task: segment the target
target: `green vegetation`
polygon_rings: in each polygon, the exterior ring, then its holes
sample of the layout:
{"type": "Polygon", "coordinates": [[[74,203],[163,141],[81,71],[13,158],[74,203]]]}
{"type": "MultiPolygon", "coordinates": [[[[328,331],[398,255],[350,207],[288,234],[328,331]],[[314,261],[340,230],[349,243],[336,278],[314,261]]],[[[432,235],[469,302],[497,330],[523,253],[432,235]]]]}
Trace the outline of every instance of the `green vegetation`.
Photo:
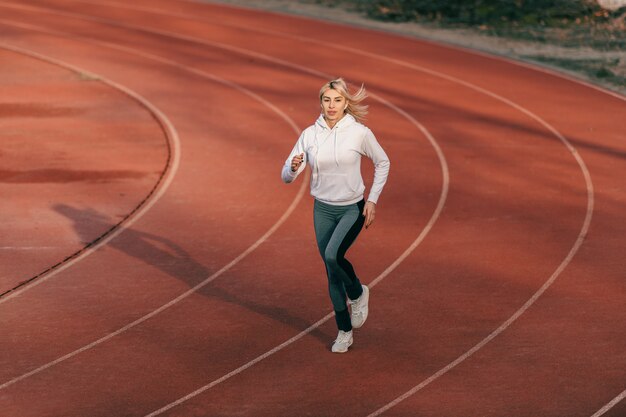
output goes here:
{"type": "Polygon", "coordinates": [[[546,46],[545,50],[532,55],[518,55],[513,50],[511,56],[531,60],[582,74],[607,86],[614,86],[624,92],[626,87],[626,7],[613,11],[603,10],[596,0],[303,0],[333,7],[341,7],[355,10],[374,19],[395,22],[416,22],[425,27],[448,29],[460,28],[495,37],[525,41],[546,46]],[[551,45],[571,49],[571,56],[564,55],[562,48],[557,56],[550,53],[551,45]]]}
{"type": "Polygon", "coordinates": [[[587,46],[601,50],[626,50],[626,7],[612,12],[601,8],[596,0],[331,0],[315,0],[314,2],[333,7],[342,6],[351,8],[379,20],[399,22],[415,21],[425,24],[435,24],[441,27],[473,27],[489,35],[556,44],[562,46],[587,46]]]}
{"type": "Polygon", "coordinates": [[[591,15],[581,17],[574,19],[565,17],[560,20],[544,21],[540,24],[515,21],[506,23],[490,24],[483,24],[476,26],[482,32],[490,35],[552,44],[567,47],[588,47],[602,51],[626,51],[626,7],[617,12],[612,13],[605,11],[595,12],[591,15]]]}
{"type": "Polygon", "coordinates": [[[590,0],[441,0],[437,1],[427,0],[363,0],[355,2],[371,16],[376,18],[388,20],[403,21],[427,19],[451,23],[459,23],[473,25],[481,24],[498,25],[514,22],[525,24],[553,25],[578,19],[597,20],[607,19],[608,15],[599,6],[596,1],[590,0]]]}
{"type": "Polygon", "coordinates": [[[614,69],[619,63],[619,59],[572,59],[554,58],[543,56],[537,56],[529,55],[523,57],[525,58],[541,62],[576,72],[583,73],[593,79],[597,79],[617,85],[624,85],[626,78],[615,73],[614,69]]]}

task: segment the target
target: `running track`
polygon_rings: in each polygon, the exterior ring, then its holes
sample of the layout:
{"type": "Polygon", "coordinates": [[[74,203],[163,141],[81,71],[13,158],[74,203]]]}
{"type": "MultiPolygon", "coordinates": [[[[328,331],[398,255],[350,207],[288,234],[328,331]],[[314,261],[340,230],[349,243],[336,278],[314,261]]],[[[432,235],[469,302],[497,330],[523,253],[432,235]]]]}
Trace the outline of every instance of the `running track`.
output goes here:
{"type": "Polygon", "coordinates": [[[626,312],[625,306],[626,100],[616,95],[539,69],[437,44],[295,17],[188,1],[139,0],[131,3],[53,0],[49,1],[0,1],[0,187],[2,219],[0,238],[0,408],[2,416],[448,416],[626,416],[626,312]],[[322,266],[314,246],[307,178],[287,187],[279,181],[280,166],[298,135],[317,116],[316,92],[324,81],[337,74],[369,87],[371,112],[368,122],[393,161],[390,179],[380,202],[376,224],[363,234],[349,253],[364,281],[372,284],[372,314],[347,355],[332,355],[328,350],[335,333],[322,266]]]}

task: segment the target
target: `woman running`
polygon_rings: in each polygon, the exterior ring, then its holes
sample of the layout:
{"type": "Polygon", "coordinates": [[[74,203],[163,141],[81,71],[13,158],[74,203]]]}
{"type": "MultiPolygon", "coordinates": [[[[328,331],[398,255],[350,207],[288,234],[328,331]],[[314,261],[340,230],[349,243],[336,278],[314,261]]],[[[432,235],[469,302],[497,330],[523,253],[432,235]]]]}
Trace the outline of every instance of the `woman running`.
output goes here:
{"type": "Polygon", "coordinates": [[[386,182],[390,165],[389,159],[369,128],[361,124],[367,113],[367,105],[360,104],[367,95],[363,86],[352,95],[341,77],[323,85],[319,95],[322,112],[315,123],[303,131],[281,170],[284,183],[292,183],[304,169],[307,162],[312,171],[310,186],[314,202],[314,228],[319,251],[325,264],[329,285],[329,291],[339,332],[331,351],[344,354],[353,343],[353,329],[363,325],[368,315],[369,289],[360,282],[350,262],[343,256],[355,240],[364,225],[367,229],[375,219],[376,204],[386,182]],[[365,186],[361,176],[360,165],[362,156],[366,156],[372,160],[375,166],[374,180],[366,202],[364,198],[365,186]]]}

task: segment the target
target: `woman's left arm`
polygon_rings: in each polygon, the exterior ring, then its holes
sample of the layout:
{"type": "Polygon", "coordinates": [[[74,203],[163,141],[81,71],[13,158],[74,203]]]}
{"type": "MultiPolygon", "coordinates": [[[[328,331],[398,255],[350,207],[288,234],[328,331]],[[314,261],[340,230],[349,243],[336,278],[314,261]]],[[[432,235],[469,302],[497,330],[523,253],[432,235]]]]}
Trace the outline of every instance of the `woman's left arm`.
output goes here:
{"type": "Polygon", "coordinates": [[[374,221],[376,204],[387,180],[390,167],[390,161],[385,152],[376,139],[371,130],[367,129],[363,143],[363,153],[373,161],[375,167],[374,178],[364,209],[365,223],[366,229],[374,221]]]}

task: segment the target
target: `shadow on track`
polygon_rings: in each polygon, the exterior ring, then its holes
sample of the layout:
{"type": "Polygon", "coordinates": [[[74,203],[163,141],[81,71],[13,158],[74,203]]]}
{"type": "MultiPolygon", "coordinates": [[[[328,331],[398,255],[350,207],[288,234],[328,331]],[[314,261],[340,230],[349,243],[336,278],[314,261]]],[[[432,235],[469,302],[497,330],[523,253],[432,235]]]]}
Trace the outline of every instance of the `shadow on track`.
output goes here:
{"type": "MultiPolygon", "coordinates": [[[[151,266],[159,269],[168,275],[186,283],[190,288],[197,285],[213,273],[208,268],[195,260],[179,245],[164,237],[129,228],[124,231],[123,240],[117,238],[110,241],[107,246],[122,252],[151,266]]],[[[250,311],[267,317],[292,328],[299,332],[309,327],[311,323],[293,315],[289,310],[272,305],[268,306],[244,299],[212,284],[209,284],[198,291],[198,294],[242,307],[250,311]]],[[[106,216],[90,208],[82,209],[63,204],[55,204],[52,209],[72,221],[72,226],[80,240],[88,240],[94,230],[109,229],[115,222],[106,216]]],[[[328,341],[328,336],[318,329],[309,333],[326,345],[328,341]]]]}

